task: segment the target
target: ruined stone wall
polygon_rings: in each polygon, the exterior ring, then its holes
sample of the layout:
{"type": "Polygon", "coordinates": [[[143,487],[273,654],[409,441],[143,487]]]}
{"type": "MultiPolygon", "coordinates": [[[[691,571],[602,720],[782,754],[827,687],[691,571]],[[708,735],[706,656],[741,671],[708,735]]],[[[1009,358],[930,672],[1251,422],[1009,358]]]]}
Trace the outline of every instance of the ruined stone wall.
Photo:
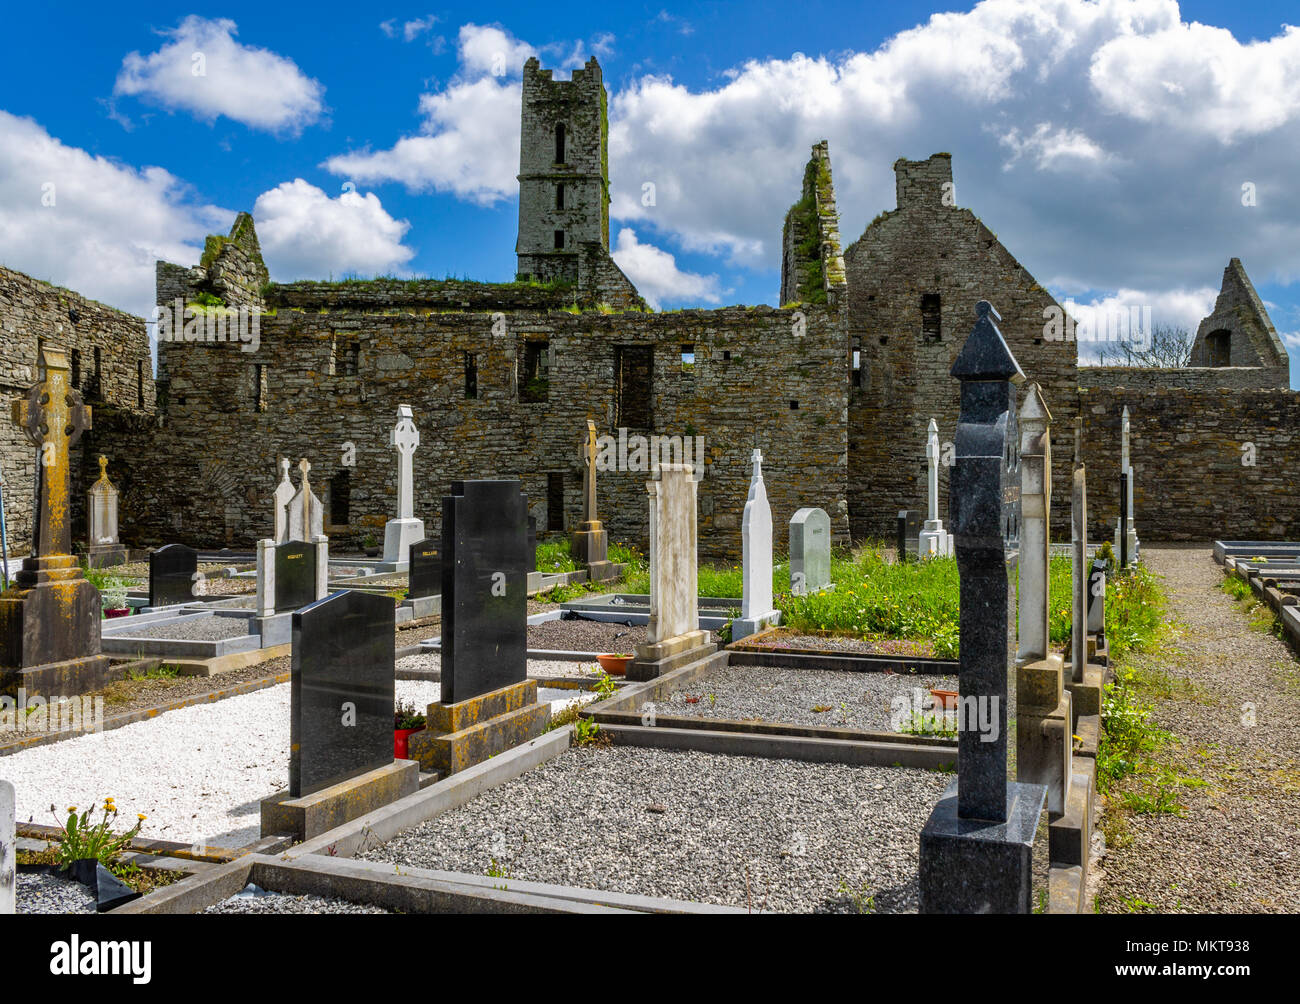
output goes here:
{"type": "Polygon", "coordinates": [[[1112,390],[1127,389],[1132,391],[1180,389],[1194,391],[1265,389],[1289,389],[1289,382],[1283,369],[1280,383],[1278,368],[1253,366],[1162,368],[1081,366],[1077,374],[1080,388],[1112,390]]]}
{"type": "MultiPolygon", "coordinates": [[[[563,475],[564,523],[570,530],[581,517],[580,442],[590,415],[602,434],[617,434],[616,358],[619,348],[652,347],[651,430],[632,428],[630,432],[703,437],[706,472],[699,490],[701,557],[737,557],[741,550],[740,519],[748,489],[747,457],[756,445],[763,450],[765,479],[778,529],[803,505],[825,508],[839,537],[847,533],[847,365],[840,333],[826,309],[806,308],[806,335],[793,337],[790,312],[765,307],[667,313],[521,312],[507,316],[508,334],[494,337],[492,313],[387,314],[285,310],[263,317],[259,351],[245,354],[238,345],[176,342],[159,345],[170,377],[167,420],[160,430],[140,430],[133,444],[138,468],[129,475],[136,497],[123,520],[140,541],[246,546],[271,532],[277,455],[310,460],[312,485],[326,504],[328,533],[341,540],[381,530],[396,504],[396,462],[387,442],[399,402],[412,405],[423,442],[414,457],[415,511],[433,537],[439,533],[441,499],[455,479],[521,477],[540,528],[546,528],[548,474],[563,475]],[[549,363],[544,401],[520,401],[518,373],[527,342],[546,341],[549,363]],[[347,469],[350,482],[349,524],[330,526],[331,480],[347,469]],[[360,343],[356,375],[330,368],[339,341],[360,343]],[[475,356],[477,398],[466,397],[466,353],[475,356]],[[694,346],[694,367],[683,366],[683,346],[694,346]],[[258,366],[264,374],[262,409],[257,409],[258,366]],[[350,443],[356,467],[344,466],[350,443]]],[[[647,542],[646,472],[624,470],[599,475],[599,512],[615,541],[647,542]]]]}
{"type": "Polygon", "coordinates": [[[1207,541],[1215,539],[1300,539],[1300,497],[1296,493],[1295,473],[1300,464],[1300,393],[1284,390],[1198,390],[1131,388],[1087,388],[1079,393],[1084,426],[1083,459],[1088,468],[1089,538],[1112,539],[1118,515],[1122,409],[1127,405],[1130,411],[1130,458],[1135,474],[1134,492],[1138,535],[1145,541],[1207,541]],[[1241,448],[1248,443],[1254,445],[1253,467],[1242,463],[1251,456],[1241,448]]]}
{"type": "MultiPolygon", "coordinates": [[[[25,553],[31,543],[35,450],[9,418],[9,402],[25,395],[37,378],[38,343],[66,349],[73,371],[69,377],[92,409],[92,428],[72,450],[72,529],[74,542],[84,536],[84,492],[98,475],[96,456],[105,440],[100,428],[112,411],[152,415],[156,404],[149,342],[144,320],[72,292],[0,266],[0,435],[0,462],[3,466],[5,513],[10,553],[25,553]]],[[[110,477],[114,475],[120,459],[110,451],[110,477]]]]}
{"type": "MultiPolygon", "coordinates": [[[[930,418],[937,420],[941,444],[953,441],[959,408],[959,383],[948,373],[975,321],[975,303],[986,298],[1002,316],[998,326],[1028,380],[1038,381],[1051,414],[1055,483],[1067,485],[1073,451],[1072,422],[1077,409],[1077,351],[1075,342],[1045,338],[1044,310],[1058,305],[971,211],[944,203],[952,179],[950,158],[942,153],[923,162],[900,160],[896,165],[899,209],[879,215],[844,255],[849,285],[842,317],[851,351],[858,349],[861,369],[849,398],[849,503],[854,537],[893,537],[898,510],[927,508],[925,436],[930,418]]],[[[1053,534],[1069,534],[1068,504],[1053,509],[1053,534]]],[[[940,515],[947,518],[947,469],[941,469],[940,515]]]]}
{"type": "Polygon", "coordinates": [[[813,145],[811,158],[805,169],[801,198],[787,213],[783,227],[780,301],[782,305],[795,302],[826,303],[835,309],[846,287],[845,265],[841,249],[838,212],[836,207],[828,146],[826,140],[813,145]]]}

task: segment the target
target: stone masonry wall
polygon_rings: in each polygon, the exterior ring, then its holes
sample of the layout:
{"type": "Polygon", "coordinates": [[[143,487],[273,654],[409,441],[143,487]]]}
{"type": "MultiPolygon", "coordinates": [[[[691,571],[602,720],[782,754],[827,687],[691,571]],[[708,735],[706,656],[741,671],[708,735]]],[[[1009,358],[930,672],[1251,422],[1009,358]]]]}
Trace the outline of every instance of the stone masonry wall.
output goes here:
{"type": "MultiPolygon", "coordinates": [[[[313,488],[326,504],[328,533],[340,539],[371,532],[378,536],[395,509],[396,463],[387,441],[399,402],[412,405],[423,442],[415,455],[415,510],[431,536],[439,534],[441,498],[454,479],[521,477],[540,528],[546,526],[548,474],[563,475],[565,528],[581,519],[580,442],[590,415],[601,433],[616,435],[615,353],[622,347],[653,347],[652,425],[658,435],[703,437],[707,470],[699,489],[701,557],[738,557],[750,451],[759,445],[776,527],[783,527],[802,505],[826,508],[838,537],[847,533],[847,368],[842,337],[825,308],[807,308],[805,336],[791,335],[791,312],[765,307],[667,313],[525,312],[508,315],[508,334],[493,336],[492,313],[379,314],[350,312],[284,311],[263,317],[259,351],[242,353],[238,345],[176,342],[159,345],[169,376],[167,419],[163,429],[126,432],[137,467],[129,476],[137,496],[123,520],[139,541],[246,546],[271,532],[277,455],[309,459],[313,488]],[[519,401],[518,361],[529,341],[546,341],[550,362],[545,401],[519,401]],[[330,527],[330,481],[346,469],[350,482],[350,521],[330,527]],[[331,346],[342,340],[361,344],[356,376],[331,372],[331,346]],[[477,398],[466,398],[466,352],[476,357],[477,398]],[[258,366],[265,374],[263,411],[254,407],[258,366]],[[683,366],[683,346],[694,346],[694,367],[683,366]],[[350,443],[355,449],[355,467],[343,464],[350,443]]],[[[646,472],[616,471],[598,476],[599,512],[614,540],[647,543],[646,472]]]]}
{"type": "Polygon", "coordinates": [[[109,476],[115,479],[121,458],[106,443],[103,428],[113,411],[152,416],[156,404],[149,343],[144,320],[0,265],[0,419],[0,462],[3,466],[6,527],[11,554],[25,554],[30,547],[35,464],[35,450],[9,418],[9,402],[24,396],[37,379],[38,342],[65,349],[73,366],[72,380],[92,409],[92,428],[73,449],[72,464],[73,543],[84,537],[84,492],[98,475],[97,453],[104,449],[110,457],[109,476]]]}
{"type": "Polygon", "coordinates": [[[1139,388],[1091,388],[1080,392],[1080,407],[1084,422],[1083,462],[1087,465],[1090,539],[1112,539],[1118,515],[1122,407],[1130,409],[1130,458],[1135,477],[1134,492],[1138,535],[1145,541],[1206,541],[1214,539],[1300,539],[1300,506],[1295,487],[1295,471],[1300,468],[1300,393],[1284,390],[1187,390],[1139,388]],[[1247,442],[1254,445],[1253,467],[1242,463],[1251,457],[1242,448],[1247,442]]]}
{"type": "Polygon", "coordinates": [[[1128,390],[1171,390],[1178,389],[1196,391],[1263,389],[1288,389],[1289,381],[1284,379],[1279,386],[1277,369],[1273,367],[1248,366],[1167,368],[1105,367],[1080,366],[1078,373],[1079,386],[1084,389],[1128,390]]]}

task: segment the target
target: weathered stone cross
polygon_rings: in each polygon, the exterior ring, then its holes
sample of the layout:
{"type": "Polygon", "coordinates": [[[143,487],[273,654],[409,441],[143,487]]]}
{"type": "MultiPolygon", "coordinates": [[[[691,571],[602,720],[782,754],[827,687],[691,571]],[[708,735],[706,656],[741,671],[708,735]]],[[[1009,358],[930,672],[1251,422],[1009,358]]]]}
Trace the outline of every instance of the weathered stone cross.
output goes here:
{"type": "Polygon", "coordinates": [[[582,453],[584,461],[584,485],[583,522],[589,522],[597,520],[596,489],[596,467],[598,452],[596,426],[593,420],[587,419],[587,436],[584,442],[582,453]]]}
{"type": "Polygon", "coordinates": [[[413,421],[413,411],[409,405],[398,405],[398,421],[390,436],[390,445],[399,452],[398,475],[398,507],[397,518],[402,519],[413,519],[413,453],[420,443],[420,434],[413,421]]]}
{"type": "Polygon", "coordinates": [[[299,465],[301,476],[300,490],[303,498],[302,507],[302,525],[305,533],[310,533],[311,499],[311,491],[308,477],[311,466],[306,458],[301,458],[299,465]]]}
{"type": "Polygon", "coordinates": [[[22,428],[28,440],[38,447],[38,490],[40,511],[36,529],[38,540],[37,557],[69,554],[71,550],[69,491],[70,449],[91,426],[92,410],[83,403],[79,392],[69,386],[67,357],[63,350],[46,347],[43,351],[44,381],[33,386],[26,397],[12,403],[12,420],[22,428]]]}

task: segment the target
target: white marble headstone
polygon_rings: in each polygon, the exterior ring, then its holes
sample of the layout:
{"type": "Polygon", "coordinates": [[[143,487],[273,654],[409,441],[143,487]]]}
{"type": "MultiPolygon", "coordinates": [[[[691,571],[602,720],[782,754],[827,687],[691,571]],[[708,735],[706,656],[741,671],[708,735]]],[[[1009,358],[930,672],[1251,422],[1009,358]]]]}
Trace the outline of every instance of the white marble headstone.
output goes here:
{"type": "Polygon", "coordinates": [[[118,491],[107,476],[107,457],[102,455],[99,457],[100,469],[100,477],[92,485],[88,492],[88,544],[93,547],[118,544],[118,491]]]}
{"type": "Polygon", "coordinates": [[[16,802],[15,789],[11,782],[0,779],[0,915],[16,913],[16,802]]]}
{"type": "Polygon", "coordinates": [[[300,486],[287,505],[288,541],[313,542],[315,538],[323,535],[323,507],[321,502],[312,490],[308,479],[310,465],[304,458],[299,465],[301,476],[300,486]]]}
{"type": "Polygon", "coordinates": [[[732,621],[732,641],[746,637],[777,619],[779,613],[773,609],[772,592],[773,561],[772,556],[772,518],[761,470],[762,453],[756,448],[752,454],[752,476],[742,521],[743,564],[742,569],[743,590],[741,617],[732,621]]]}
{"type": "Polygon", "coordinates": [[[275,544],[287,543],[289,539],[288,516],[288,505],[296,492],[290,480],[289,473],[290,463],[288,457],[280,457],[278,463],[280,475],[280,480],[274,492],[274,500],[275,518],[273,539],[275,544]]]}
{"type": "Polygon", "coordinates": [[[660,464],[660,480],[647,483],[650,507],[650,613],[646,640],[652,644],[699,630],[698,609],[697,523],[696,497],[697,484],[692,475],[692,466],[688,464],[660,464]]]}

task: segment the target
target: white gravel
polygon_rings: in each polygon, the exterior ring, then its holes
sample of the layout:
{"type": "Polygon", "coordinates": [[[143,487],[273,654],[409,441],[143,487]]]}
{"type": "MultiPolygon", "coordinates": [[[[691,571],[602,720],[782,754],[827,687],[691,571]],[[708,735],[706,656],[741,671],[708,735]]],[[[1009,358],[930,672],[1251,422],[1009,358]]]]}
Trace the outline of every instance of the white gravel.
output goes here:
{"type": "Polygon", "coordinates": [[[571,750],[515,779],[410,830],[364,855],[364,859],[483,875],[494,863],[507,877],[785,912],[914,912],[920,829],[952,776],[919,769],[808,763],[614,746],[571,750]]]}
{"type": "Polygon", "coordinates": [[[251,621],[245,618],[192,615],[128,632],[130,637],[167,639],[174,640],[216,641],[245,636],[250,632],[251,621]]]}
{"type": "MultiPolygon", "coordinates": [[[[102,733],[80,736],[0,757],[0,776],[15,784],[18,820],[52,824],[64,821],[68,806],[98,806],[111,795],[119,809],[119,831],[131,827],[140,813],[146,814],[141,836],[224,847],[242,847],[260,838],[260,800],[288,787],[290,684],[284,684],[210,703],[173,710],[152,719],[102,733]]],[[[396,697],[422,707],[439,699],[438,682],[396,681],[396,697]]],[[[573,691],[543,688],[538,695],[557,711],[576,697],[573,691]]]]}

